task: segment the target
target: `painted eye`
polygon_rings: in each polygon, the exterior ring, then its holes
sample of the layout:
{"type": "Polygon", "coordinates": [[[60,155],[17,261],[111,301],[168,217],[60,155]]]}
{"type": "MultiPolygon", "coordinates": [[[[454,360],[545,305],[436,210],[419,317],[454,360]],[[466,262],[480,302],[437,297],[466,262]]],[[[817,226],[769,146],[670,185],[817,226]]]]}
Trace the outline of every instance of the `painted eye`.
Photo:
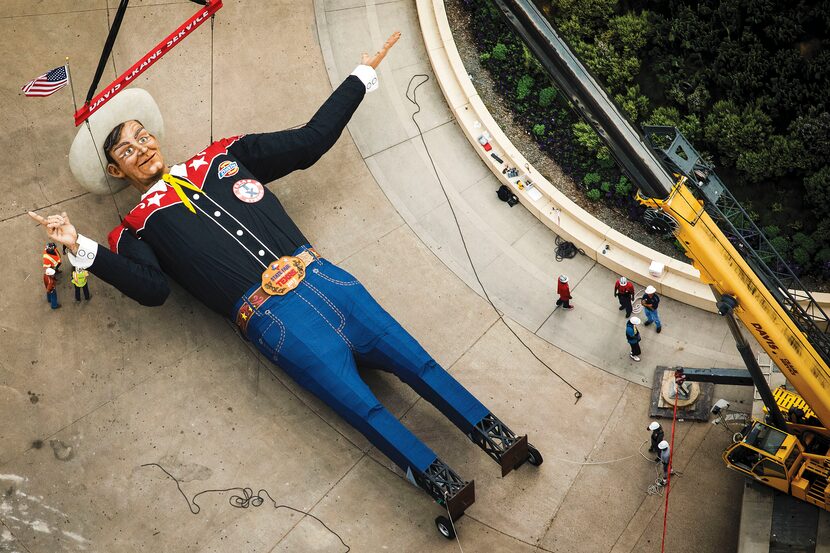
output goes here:
{"type": "Polygon", "coordinates": [[[147,136],[143,136],[139,138],[139,143],[142,144],[146,143],[149,139],[149,137],[147,136]]]}

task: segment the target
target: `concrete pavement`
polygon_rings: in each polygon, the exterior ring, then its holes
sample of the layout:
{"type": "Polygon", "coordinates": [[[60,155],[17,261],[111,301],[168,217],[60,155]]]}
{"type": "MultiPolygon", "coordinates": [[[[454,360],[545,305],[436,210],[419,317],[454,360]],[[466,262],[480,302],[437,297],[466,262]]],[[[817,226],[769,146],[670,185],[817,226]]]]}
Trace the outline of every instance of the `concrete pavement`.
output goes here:
{"type": "MultiPolygon", "coordinates": [[[[662,527],[661,499],[646,493],[655,469],[636,452],[646,433],[649,378],[655,365],[740,366],[718,317],[669,301],[660,304],[666,327],[659,337],[645,328],[643,363],[628,361],[621,316],[610,293],[615,276],[581,257],[559,263],[553,259],[553,235],[520,206],[511,209],[496,199],[494,181],[452,121],[434,80],[419,88],[420,123],[485,288],[506,319],[499,322],[471,272],[450,211],[409,114],[413,109],[404,96],[411,75],[430,74],[412,1],[253,2],[228,0],[216,18],[213,122],[214,136],[279,129],[303,123],[358,61],[360,51],[376,49],[394,28],[405,35],[381,67],[381,89],[367,98],[338,144],[316,166],[270,185],[321,253],[356,274],[373,294],[451,372],[515,430],[528,433],[547,460],[538,470],[527,466],[502,480],[497,467],[441,416],[396,379],[369,372],[365,376],[382,401],[465,478],[476,478],[478,500],[459,523],[459,540],[465,551],[657,551],[662,527]],[[570,274],[577,310],[565,313],[554,309],[554,279],[561,271],[570,274]],[[585,394],[575,405],[571,389],[531,356],[504,325],[509,324],[544,361],[585,394]]],[[[315,520],[284,510],[230,508],[226,495],[200,496],[201,514],[192,515],[170,479],[145,463],[159,463],[181,479],[188,497],[204,489],[243,486],[267,489],[276,500],[317,515],[355,551],[454,551],[460,544],[439,537],[431,522],[441,509],[400,475],[365,439],[277,369],[262,365],[230,327],[177,288],[163,308],[143,309],[93,277],[91,303],[73,306],[66,275],[58,292],[64,307],[53,313],[44,302],[38,263],[44,237],[25,215],[25,210],[67,211],[82,233],[102,242],[119,219],[112,198],[86,195],[70,176],[65,156],[75,132],[68,88],[44,100],[18,96],[18,86],[70,56],[78,96],[86,91],[117,2],[100,0],[38,2],[12,0],[0,16],[0,45],[7,54],[0,139],[13,167],[1,185],[0,227],[9,239],[0,243],[6,270],[0,304],[0,476],[0,551],[342,551],[344,546],[315,520]]],[[[720,466],[719,452],[729,439],[717,426],[680,423],[676,451],[684,473],[674,489],[668,539],[672,551],[734,550],[741,480],[720,466]],[[691,528],[699,530],[699,542],[686,541],[691,528]]],[[[165,151],[174,159],[185,158],[207,143],[210,131],[209,29],[205,25],[152,68],[136,83],[154,95],[166,117],[165,151]]],[[[195,10],[193,3],[144,0],[130,6],[103,81],[107,83],[195,10]]],[[[133,206],[137,195],[128,189],[114,198],[122,212],[133,206]]],[[[731,400],[750,399],[730,389],[719,391],[731,400]]]]}

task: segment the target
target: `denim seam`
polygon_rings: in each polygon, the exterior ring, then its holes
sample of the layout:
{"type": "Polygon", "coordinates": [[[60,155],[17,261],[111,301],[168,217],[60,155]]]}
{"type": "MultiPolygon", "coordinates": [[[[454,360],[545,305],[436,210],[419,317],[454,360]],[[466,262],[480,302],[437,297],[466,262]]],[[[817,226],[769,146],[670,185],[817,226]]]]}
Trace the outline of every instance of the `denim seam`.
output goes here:
{"type": "Polygon", "coordinates": [[[342,332],[335,328],[327,318],[309,301],[305,298],[298,291],[297,296],[310,306],[335,332],[340,337],[350,349],[350,350],[354,351],[355,349],[346,336],[342,332]]]}
{"type": "Polygon", "coordinates": [[[360,283],[357,279],[350,281],[342,281],[328,276],[323,273],[316,268],[312,270],[313,273],[330,282],[343,286],[353,286],[360,283]]]}
{"type": "Polygon", "coordinates": [[[313,285],[306,281],[307,286],[316,294],[327,303],[332,310],[336,312],[339,317],[341,322],[337,330],[342,331],[346,323],[346,319],[344,315],[333,303],[328,297],[313,285]]]}

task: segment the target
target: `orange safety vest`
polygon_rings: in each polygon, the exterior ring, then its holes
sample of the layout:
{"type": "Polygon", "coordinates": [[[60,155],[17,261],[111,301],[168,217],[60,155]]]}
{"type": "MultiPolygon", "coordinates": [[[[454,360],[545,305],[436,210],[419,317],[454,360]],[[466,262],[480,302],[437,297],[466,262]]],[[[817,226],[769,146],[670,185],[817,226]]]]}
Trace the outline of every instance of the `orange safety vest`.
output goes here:
{"type": "Polygon", "coordinates": [[[56,268],[61,262],[61,258],[57,251],[53,254],[48,253],[48,251],[44,250],[43,255],[43,268],[56,268]]]}

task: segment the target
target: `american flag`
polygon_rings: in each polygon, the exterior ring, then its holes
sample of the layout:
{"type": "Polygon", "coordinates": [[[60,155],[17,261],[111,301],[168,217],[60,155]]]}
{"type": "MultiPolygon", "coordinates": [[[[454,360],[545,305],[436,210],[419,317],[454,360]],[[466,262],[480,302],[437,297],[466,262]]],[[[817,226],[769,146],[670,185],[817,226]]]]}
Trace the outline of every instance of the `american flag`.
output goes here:
{"type": "Polygon", "coordinates": [[[66,66],[61,66],[47,72],[26,84],[21,89],[26,96],[48,96],[65,86],[68,82],[68,78],[66,66]]]}

